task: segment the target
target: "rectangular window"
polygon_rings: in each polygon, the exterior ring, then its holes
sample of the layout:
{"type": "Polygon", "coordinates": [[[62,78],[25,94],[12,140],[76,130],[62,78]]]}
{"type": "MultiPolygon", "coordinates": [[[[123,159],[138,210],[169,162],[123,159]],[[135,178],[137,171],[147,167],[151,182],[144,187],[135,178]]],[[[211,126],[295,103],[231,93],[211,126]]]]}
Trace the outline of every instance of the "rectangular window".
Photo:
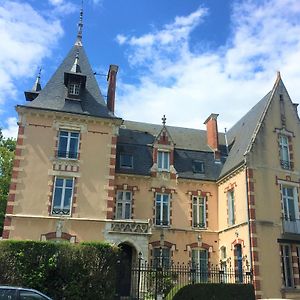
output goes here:
{"type": "Polygon", "coordinates": [[[292,266],[292,262],[290,246],[288,245],[282,245],[281,248],[282,260],[282,264],[283,282],[285,287],[293,287],[293,279],[292,266]]]}
{"type": "Polygon", "coordinates": [[[165,151],[158,151],[158,170],[163,171],[169,171],[169,161],[170,153],[165,151]]]}
{"type": "Polygon", "coordinates": [[[133,168],[133,156],[131,154],[125,153],[121,153],[120,156],[120,168],[131,168],[129,169],[133,168]]]}
{"type": "Polygon", "coordinates": [[[55,215],[71,215],[71,206],[73,194],[73,190],[74,180],[73,178],[65,178],[57,177],[55,178],[54,191],[52,205],[52,214],[55,215]]]}
{"type": "Polygon", "coordinates": [[[208,251],[204,249],[192,249],[192,266],[195,271],[195,273],[191,276],[194,276],[194,282],[207,282],[208,278],[208,251]]]}
{"type": "Polygon", "coordinates": [[[156,208],[155,225],[162,226],[168,226],[169,224],[169,194],[161,194],[157,193],[156,196],[156,208]]]}
{"type": "Polygon", "coordinates": [[[131,215],[132,199],[132,192],[128,191],[117,191],[116,211],[116,219],[131,219],[131,215]]]}
{"type": "Polygon", "coordinates": [[[153,250],[153,254],[154,262],[153,260],[154,266],[155,267],[166,267],[170,266],[170,249],[168,248],[154,248],[153,250]]]}
{"type": "Polygon", "coordinates": [[[297,196],[295,200],[295,198],[294,191],[295,187],[287,186],[282,186],[282,197],[284,212],[284,220],[290,221],[294,221],[295,222],[298,215],[296,212],[298,208],[297,207],[297,196]]]}
{"type": "Polygon", "coordinates": [[[193,227],[196,228],[206,228],[206,201],[205,197],[201,197],[201,196],[198,197],[194,196],[192,200],[193,202],[193,227]]]}
{"type": "Polygon", "coordinates": [[[58,157],[61,158],[77,159],[78,157],[79,134],[79,132],[77,132],[61,130],[60,132],[59,130],[59,140],[58,153],[58,157]]]}
{"type": "Polygon", "coordinates": [[[280,162],[283,169],[291,169],[290,159],[289,148],[289,144],[288,137],[284,135],[279,135],[280,153],[280,162]]]}
{"type": "Polygon", "coordinates": [[[69,94],[72,95],[79,95],[80,91],[80,84],[72,83],[70,84],[69,85],[69,94]]]}
{"type": "Polygon", "coordinates": [[[230,225],[234,225],[235,223],[235,206],[234,195],[234,191],[232,190],[227,192],[228,211],[228,224],[230,225]]]}
{"type": "Polygon", "coordinates": [[[194,173],[198,173],[203,174],[204,172],[204,163],[205,162],[201,161],[194,160],[192,163],[192,168],[194,173]]]}

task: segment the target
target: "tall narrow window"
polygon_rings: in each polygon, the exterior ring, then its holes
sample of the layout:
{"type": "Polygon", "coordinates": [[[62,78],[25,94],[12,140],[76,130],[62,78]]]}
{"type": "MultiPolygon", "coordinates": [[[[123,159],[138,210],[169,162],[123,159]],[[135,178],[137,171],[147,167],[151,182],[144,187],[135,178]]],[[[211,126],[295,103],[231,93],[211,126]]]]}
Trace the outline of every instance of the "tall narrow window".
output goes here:
{"type": "Polygon", "coordinates": [[[235,223],[235,205],[234,194],[234,190],[231,190],[227,192],[228,211],[228,224],[230,225],[234,225],[235,223]]]}
{"type": "Polygon", "coordinates": [[[71,206],[73,194],[73,186],[74,182],[73,178],[66,178],[56,177],[55,180],[54,192],[53,197],[52,210],[52,214],[56,215],[59,214],[66,215],[70,215],[71,213],[71,206]]]}
{"type": "Polygon", "coordinates": [[[129,191],[117,191],[117,195],[116,212],[116,219],[130,219],[131,217],[132,196],[132,193],[129,191]]]}
{"type": "Polygon", "coordinates": [[[194,196],[192,202],[193,200],[193,227],[196,228],[205,228],[206,226],[206,204],[205,197],[201,197],[201,196],[198,197],[194,196]]]}
{"type": "Polygon", "coordinates": [[[77,159],[78,155],[79,134],[79,132],[65,131],[61,130],[59,133],[59,140],[58,153],[58,157],[61,158],[77,159]]]}
{"type": "Polygon", "coordinates": [[[279,135],[280,153],[280,163],[283,169],[289,169],[291,168],[290,159],[289,148],[289,144],[288,137],[284,135],[279,135]]]}
{"type": "Polygon", "coordinates": [[[169,194],[163,194],[157,193],[156,196],[156,209],[155,224],[159,226],[168,226],[169,224],[169,194]]]}
{"type": "Polygon", "coordinates": [[[288,245],[283,245],[281,246],[282,262],[282,266],[283,282],[285,287],[293,287],[293,282],[292,263],[290,246],[288,245]]]}
{"type": "Polygon", "coordinates": [[[242,249],[241,244],[236,244],[235,247],[234,252],[235,250],[235,268],[236,282],[238,283],[242,283],[243,281],[243,268],[242,253],[242,249]]]}
{"type": "Polygon", "coordinates": [[[169,248],[165,248],[162,247],[158,248],[154,248],[153,251],[153,262],[155,267],[166,267],[170,266],[170,250],[169,248]]]}
{"type": "Polygon", "coordinates": [[[195,269],[194,278],[193,278],[195,282],[206,282],[208,279],[208,251],[205,249],[192,249],[192,267],[195,269]]]}
{"type": "Polygon", "coordinates": [[[169,159],[170,153],[165,151],[158,151],[158,169],[162,171],[169,171],[169,159]]]}
{"type": "Polygon", "coordinates": [[[284,186],[282,186],[282,196],[284,212],[284,219],[288,221],[295,221],[296,219],[296,213],[297,199],[295,199],[294,192],[294,187],[284,186]]]}

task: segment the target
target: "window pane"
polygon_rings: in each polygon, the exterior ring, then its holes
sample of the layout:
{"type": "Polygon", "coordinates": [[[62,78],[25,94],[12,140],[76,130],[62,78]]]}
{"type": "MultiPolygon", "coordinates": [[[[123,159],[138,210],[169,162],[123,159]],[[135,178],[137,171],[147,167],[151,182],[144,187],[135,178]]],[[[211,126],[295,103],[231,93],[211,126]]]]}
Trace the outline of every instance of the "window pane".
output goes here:
{"type": "Polygon", "coordinates": [[[60,136],[59,142],[58,157],[66,157],[67,155],[67,150],[68,138],[63,136],[60,136]]]}
{"type": "Polygon", "coordinates": [[[156,225],[161,225],[161,204],[157,199],[156,204],[156,225]]]}
{"type": "Polygon", "coordinates": [[[117,219],[122,219],[122,203],[117,203],[117,207],[116,214],[117,219]]]}
{"type": "Polygon", "coordinates": [[[120,154],[120,166],[126,168],[132,168],[133,166],[133,156],[130,154],[129,154],[124,153],[120,154]]]}
{"type": "Polygon", "coordinates": [[[20,291],[20,300],[45,300],[46,298],[41,296],[36,293],[28,291],[20,291]]]}
{"type": "Polygon", "coordinates": [[[72,196],[72,189],[67,189],[65,190],[64,205],[64,209],[70,209],[70,205],[72,196]]]}
{"type": "Polygon", "coordinates": [[[117,199],[118,201],[122,201],[123,193],[122,191],[118,191],[117,194],[117,199]]]}
{"type": "Polygon", "coordinates": [[[78,139],[76,138],[71,138],[70,141],[69,150],[68,157],[71,158],[77,158],[78,146],[78,139]]]}
{"type": "Polygon", "coordinates": [[[164,202],[163,205],[163,225],[168,225],[169,223],[169,215],[168,202],[164,202]]]}
{"type": "Polygon", "coordinates": [[[72,188],[73,186],[73,179],[66,179],[66,187],[72,188]]]}
{"type": "Polygon", "coordinates": [[[163,168],[163,153],[160,151],[158,151],[158,168],[161,169],[163,168]]]}
{"type": "Polygon", "coordinates": [[[164,162],[163,160],[164,163],[163,168],[166,170],[170,169],[169,168],[169,153],[165,152],[164,153],[164,162]]]}
{"type": "Polygon", "coordinates": [[[65,181],[61,178],[56,178],[55,185],[57,187],[63,187],[63,181],[65,181]]]}
{"type": "Polygon", "coordinates": [[[0,289],[0,299],[7,300],[14,300],[18,299],[16,297],[16,290],[10,289],[0,289]]]}
{"type": "Polygon", "coordinates": [[[54,204],[54,208],[59,208],[61,207],[62,195],[62,188],[55,188],[53,206],[54,204]]]}
{"type": "Polygon", "coordinates": [[[131,201],[131,192],[126,192],[126,199],[127,201],[131,201]]]}
{"type": "Polygon", "coordinates": [[[131,207],[130,203],[126,203],[125,206],[125,219],[130,219],[131,213],[131,207]]]}

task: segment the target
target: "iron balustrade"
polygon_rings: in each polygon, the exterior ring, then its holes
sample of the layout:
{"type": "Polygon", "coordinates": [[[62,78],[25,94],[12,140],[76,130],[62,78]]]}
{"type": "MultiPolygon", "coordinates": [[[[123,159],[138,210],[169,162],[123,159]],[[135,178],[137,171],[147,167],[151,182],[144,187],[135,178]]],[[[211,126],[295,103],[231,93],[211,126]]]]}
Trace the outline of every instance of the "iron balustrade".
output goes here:
{"type": "MultiPolygon", "coordinates": [[[[219,265],[212,265],[203,268],[203,265],[195,264],[174,263],[157,265],[144,261],[140,258],[136,264],[132,265],[131,272],[131,280],[130,297],[127,299],[144,300],[153,300],[164,299],[168,296],[171,299],[180,288],[188,284],[203,283],[215,283],[244,284],[251,284],[253,280],[252,271],[248,268],[238,272],[237,268],[230,268],[219,265]]],[[[122,296],[116,294],[115,299],[122,299],[122,296]]],[[[117,282],[119,281],[117,277],[117,282]]]]}
{"type": "Polygon", "coordinates": [[[78,152],[76,151],[64,151],[58,150],[57,152],[57,156],[58,158],[62,158],[77,159],[78,157],[78,152]]]}
{"type": "Polygon", "coordinates": [[[280,160],[280,163],[283,169],[290,170],[292,169],[292,165],[290,161],[288,160],[280,160]]]}

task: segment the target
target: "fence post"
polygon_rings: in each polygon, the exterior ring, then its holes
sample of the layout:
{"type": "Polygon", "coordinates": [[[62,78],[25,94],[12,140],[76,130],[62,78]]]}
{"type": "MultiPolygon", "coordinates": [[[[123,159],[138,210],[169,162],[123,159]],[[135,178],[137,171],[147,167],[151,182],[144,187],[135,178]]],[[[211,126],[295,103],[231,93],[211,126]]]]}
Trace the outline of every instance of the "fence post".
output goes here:
{"type": "Polygon", "coordinates": [[[141,268],[142,254],[143,253],[139,252],[138,263],[138,284],[137,289],[138,287],[137,296],[137,300],[141,299],[140,298],[140,280],[141,268]]]}

